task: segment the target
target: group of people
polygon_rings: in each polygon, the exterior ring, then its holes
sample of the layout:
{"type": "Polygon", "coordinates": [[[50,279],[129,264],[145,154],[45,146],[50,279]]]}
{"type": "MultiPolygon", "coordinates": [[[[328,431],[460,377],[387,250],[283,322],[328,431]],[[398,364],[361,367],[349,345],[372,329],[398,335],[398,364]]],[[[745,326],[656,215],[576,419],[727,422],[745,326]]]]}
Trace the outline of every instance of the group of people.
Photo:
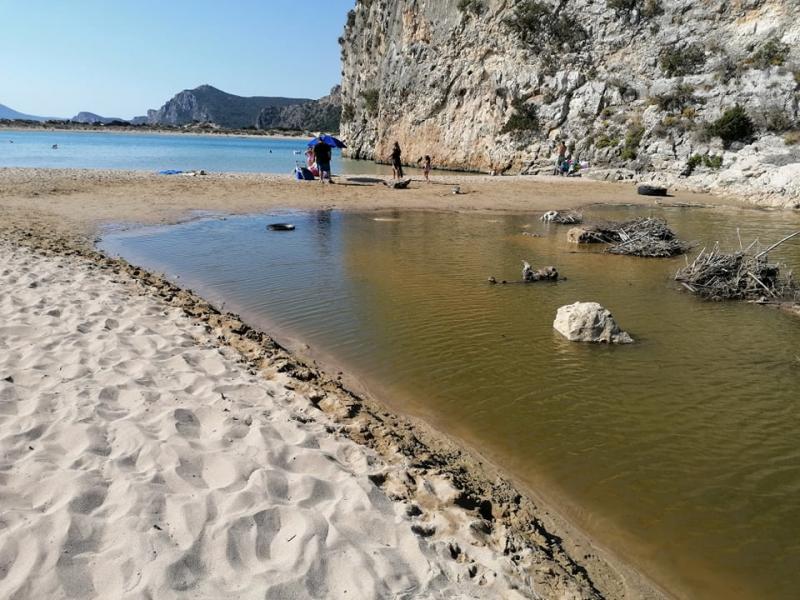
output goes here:
{"type": "Polygon", "coordinates": [[[566,144],[563,141],[558,143],[557,152],[557,157],[554,171],[554,175],[569,176],[577,175],[581,168],[581,162],[575,157],[571,156],[571,155],[566,144]]]}

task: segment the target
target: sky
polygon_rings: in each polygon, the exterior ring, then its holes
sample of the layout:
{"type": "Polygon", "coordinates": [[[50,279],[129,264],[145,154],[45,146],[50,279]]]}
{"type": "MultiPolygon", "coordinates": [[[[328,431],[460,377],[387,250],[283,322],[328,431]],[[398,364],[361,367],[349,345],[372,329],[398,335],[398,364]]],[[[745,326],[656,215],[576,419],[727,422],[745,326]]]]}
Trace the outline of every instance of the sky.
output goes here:
{"type": "Polygon", "coordinates": [[[144,114],[148,108],[157,108],[180,91],[208,83],[229,93],[246,96],[278,96],[320,98],[341,80],[341,66],[338,39],[342,34],[348,11],[354,7],[354,0],[0,0],[0,103],[24,113],[42,116],[70,117],[84,110],[105,116],[127,118],[144,114]]]}

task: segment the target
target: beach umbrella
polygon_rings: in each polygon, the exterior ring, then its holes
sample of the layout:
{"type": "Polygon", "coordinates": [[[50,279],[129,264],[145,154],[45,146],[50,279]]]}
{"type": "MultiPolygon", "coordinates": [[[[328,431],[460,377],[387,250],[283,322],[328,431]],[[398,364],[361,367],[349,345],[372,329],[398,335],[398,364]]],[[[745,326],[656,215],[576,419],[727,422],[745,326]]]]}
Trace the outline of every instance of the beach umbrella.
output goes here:
{"type": "Polygon", "coordinates": [[[346,148],[346,144],[337,138],[327,134],[323,134],[314,138],[309,142],[307,146],[310,147],[316,146],[320,142],[327,144],[329,146],[336,148],[346,148]]]}

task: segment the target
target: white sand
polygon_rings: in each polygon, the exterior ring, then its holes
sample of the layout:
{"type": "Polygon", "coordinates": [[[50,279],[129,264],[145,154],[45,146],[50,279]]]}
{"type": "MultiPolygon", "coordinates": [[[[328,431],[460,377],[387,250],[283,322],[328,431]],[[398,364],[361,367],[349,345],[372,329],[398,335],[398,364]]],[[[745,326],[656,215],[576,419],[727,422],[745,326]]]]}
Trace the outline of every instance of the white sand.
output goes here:
{"type": "Polygon", "coordinates": [[[470,533],[468,516],[447,502],[452,490],[446,481],[425,481],[421,486],[430,497],[421,516],[407,517],[407,504],[392,501],[367,476],[388,469],[369,450],[337,436],[327,418],[281,379],[268,380],[251,372],[231,349],[218,349],[210,335],[181,312],[137,291],[133,284],[78,259],[46,258],[0,243],[0,598],[451,598],[510,598],[534,595],[529,587],[521,596],[509,587],[521,584],[511,562],[479,536],[470,533]],[[436,526],[436,534],[426,538],[411,531],[413,525],[436,526]],[[458,544],[462,551],[454,559],[449,544],[458,544]]]}

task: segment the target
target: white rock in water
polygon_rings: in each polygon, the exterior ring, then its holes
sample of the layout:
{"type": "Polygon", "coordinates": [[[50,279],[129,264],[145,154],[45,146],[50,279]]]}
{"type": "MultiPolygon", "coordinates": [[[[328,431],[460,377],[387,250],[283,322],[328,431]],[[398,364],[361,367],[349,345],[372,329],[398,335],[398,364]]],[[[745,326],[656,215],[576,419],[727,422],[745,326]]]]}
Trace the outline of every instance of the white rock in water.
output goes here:
{"type": "Polygon", "coordinates": [[[595,302],[577,302],[571,305],[562,306],[558,310],[553,326],[558,332],[571,341],[617,343],[632,343],[633,339],[628,333],[621,331],[610,312],[599,304],[595,302]]]}

